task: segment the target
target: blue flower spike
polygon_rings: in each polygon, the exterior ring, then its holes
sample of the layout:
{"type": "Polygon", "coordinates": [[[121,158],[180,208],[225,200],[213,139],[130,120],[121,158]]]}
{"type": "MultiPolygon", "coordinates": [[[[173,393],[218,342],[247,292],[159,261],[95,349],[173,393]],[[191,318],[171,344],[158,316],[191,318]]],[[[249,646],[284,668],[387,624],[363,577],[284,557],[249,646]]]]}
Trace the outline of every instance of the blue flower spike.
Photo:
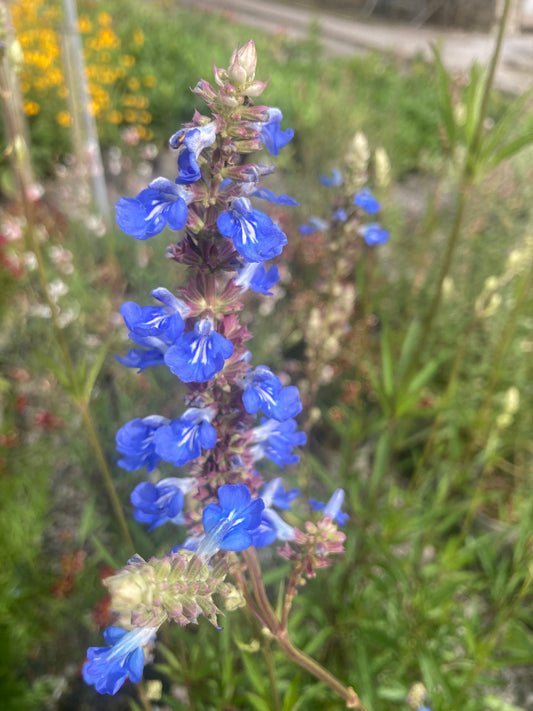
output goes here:
{"type": "Polygon", "coordinates": [[[218,550],[235,551],[241,551],[252,545],[252,534],[259,526],[261,522],[261,515],[264,508],[264,503],[261,498],[252,499],[249,489],[243,483],[233,485],[223,485],[218,490],[219,504],[210,504],[204,508],[202,519],[205,535],[197,550],[197,555],[202,562],[207,562],[218,550]]]}
{"type": "Polygon", "coordinates": [[[110,626],[104,631],[104,639],[111,646],[105,647],[90,647],[87,651],[87,661],[83,668],[83,678],[86,683],[95,686],[97,693],[115,695],[122,686],[128,677],[134,683],[138,683],[142,677],[145,661],[144,647],[152,641],[157,631],[157,627],[142,627],[129,631],[120,627],[110,626]]]}
{"type": "Polygon", "coordinates": [[[168,225],[173,230],[181,230],[187,222],[188,212],[187,205],[191,197],[185,189],[164,178],[160,177],[151,182],[148,188],[140,192],[136,198],[120,198],[116,204],[116,222],[120,229],[127,234],[139,240],[145,240],[158,234],[168,225]]]}

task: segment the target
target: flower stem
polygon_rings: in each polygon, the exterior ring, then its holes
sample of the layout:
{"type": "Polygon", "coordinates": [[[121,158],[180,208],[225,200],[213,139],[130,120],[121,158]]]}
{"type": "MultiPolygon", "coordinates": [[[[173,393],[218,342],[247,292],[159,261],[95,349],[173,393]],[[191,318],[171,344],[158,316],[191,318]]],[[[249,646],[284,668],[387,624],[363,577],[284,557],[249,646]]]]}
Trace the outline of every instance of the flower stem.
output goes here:
{"type": "MultiPolygon", "coordinates": [[[[256,604],[260,615],[258,619],[266,625],[287,657],[293,661],[299,666],[309,672],[319,680],[324,682],[340,696],[344,699],[347,708],[357,709],[359,711],[366,711],[358,696],[352,687],[347,687],[319,663],[297,647],[290,639],[286,627],[278,619],[267,597],[262,578],[260,566],[254,549],[250,548],[243,552],[248,567],[248,571],[251,582],[256,604]]],[[[255,605],[250,608],[254,611],[255,605]]]]}

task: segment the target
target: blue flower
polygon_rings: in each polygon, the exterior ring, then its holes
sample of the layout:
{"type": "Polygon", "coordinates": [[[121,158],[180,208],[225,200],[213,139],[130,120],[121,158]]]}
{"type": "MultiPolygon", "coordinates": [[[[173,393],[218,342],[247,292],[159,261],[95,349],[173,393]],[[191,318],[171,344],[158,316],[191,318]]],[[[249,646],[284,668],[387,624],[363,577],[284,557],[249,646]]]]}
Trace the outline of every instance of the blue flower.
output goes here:
{"type": "Polygon", "coordinates": [[[389,239],[389,232],[378,223],[370,223],[360,227],[360,231],[367,245],[372,246],[379,244],[385,244],[389,239]]]}
{"type": "Polygon", "coordinates": [[[98,693],[115,695],[128,677],[134,683],[138,683],[142,677],[145,661],[144,647],[154,638],[158,627],[142,627],[129,631],[120,627],[110,626],[104,631],[104,639],[111,646],[105,647],[90,647],[87,651],[87,661],[83,668],[83,677],[86,684],[94,685],[98,693]]]}
{"type": "Polygon", "coordinates": [[[295,536],[294,528],[285,522],[274,510],[265,508],[261,515],[261,521],[259,526],[252,534],[252,542],[255,547],[259,548],[272,544],[275,540],[288,541],[293,540],[295,536]]]}
{"type": "Polygon", "coordinates": [[[318,231],[324,231],[328,229],[329,223],[325,221],[320,218],[312,216],[309,219],[307,224],[303,224],[299,226],[299,230],[302,235],[307,236],[311,235],[318,231]]]}
{"type": "MultiPolygon", "coordinates": [[[[148,367],[156,365],[160,365],[164,364],[164,353],[167,347],[161,348],[159,342],[156,347],[146,349],[142,348],[135,348],[129,349],[125,357],[119,356],[115,356],[116,360],[127,367],[137,368],[139,373],[148,367]]],[[[151,338],[147,338],[141,339],[135,338],[131,339],[138,342],[142,345],[150,345],[151,338]]]]}
{"type": "Polygon", "coordinates": [[[184,329],[184,322],[182,317],[187,315],[189,310],[185,303],[178,299],[165,288],[159,287],[150,293],[165,305],[161,306],[153,306],[141,307],[134,302],[127,302],[121,306],[120,312],[131,334],[141,337],[156,337],[168,344],[172,343],[180,336],[184,329]]]}
{"type": "Polygon", "coordinates": [[[293,138],[294,134],[293,129],[281,130],[280,125],[283,118],[281,111],[277,108],[273,107],[268,109],[268,123],[258,123],[254,124],[254,128],[259,132],[260,137],[268,151],[272,156],[279,156],[279,150],[285,146],[293,138]]]}
{"type": "Polygon", "coordinates": [[[321,184],[327,187],[337,187],[343,184],[343,178],[342,174],[340,170],[335,167],[332,171],[331,176],[323,175],[319,177],[321,184]]]}
{"type": "Polygon", "coordinates": [[[283,387],[278,377],[272,373],[267,366],[257,366],[254,371],[244,375],[243,384],[245,388],[243,395],[243,403],[247,412],[254,415],[260,409],[268,416],[280,421],[284,421],[297,415],[303,409],[299,397],[298,389],[294,386],[283,387]]]}
{"type": "Polygon", "coordinates": [[[210,423],[216,412],[211,408],[189,408],[181,417],[158,429],[154,436],[154,445],[156,453],[164,460],[172,463],[176,466],[180,466],[199,457],[203,449],[210,449],[215,446],[217,439],[217,434],[215,429],[210,423]]]}
{"type": "Polygon", "coordinates": [[[212,145],[216,139],[216,120],[205,125],[197,127],[182,129],[173,135],[170,139],[169,143],[172,148],[179,148],[184,147],[178,158],[179,175],[176,182],[180,184],[188,184],[193,183],[201,178],[201,171],[198,164],[198,159],[203,149],[212,145]]]}
{"type": "Polygon", "coordinates": [[[154,444],[154,435],[158,429],[168,425],[170,420],[163,416],[153,415],[143,419],[137,418],[127,423],[119,429],[116,435],[117,452],[126,456],[117,462],[119,466],[129,471],[133,471],[146,466],[148,472],[152,471],[162,459],[155,451],[154,444]]]}
{"type": "Polygon", "coordinates": [[[256,530],[261,522],[261,514],[264,508],[263,500],[259,498],[252,500],[249,489],[244,484],[224,485],[218,489],[219,504],[210,504],[203,509],[202,520],[206,536],[198,547],[197,556],[204,562],[213,556],[218,550],[241,551],[252,545],[252,532],[256,530]]]}
{"type": "Polygon", "coordinates": [[[268,545],[276,539],[286,541],[294,539],[294,528],[287,524],[271,507],[276,506],[280,508],[290,510],[290,501],[301,493],[298,489],[293,489],[287,492],[284,491],[282,478],[278,477],[263,486],[260,492],[260,496],[266,506],[262,513],[260,526],[253,534],[253,545],[256,547],[262,547],[268,545]]]}
{"type": "Polygon", "coordinates": [[[368,214],[375,214],[379,212],[381,208],[380,203],[376,200],[368,188],[364,188],[354,196],[353,201],[355,205],[361,208],[368,214]]]}
{"type": "Polygon", "coordinates": [[[180,230],[186,225],[188,214],[187,201],[190,201],[190,197],[184,189],[168,180],[163,178],[157,178],[149,184],[148,188],[140,192],[136,198],[120,198],[116,204],[116,221],[120,229],[127,234],[139,240],[144,240],[160,233],[167,224],[172,230],[180,230]]]}
{"type": "Polygon", "coordinates": [[[283,422],[272,419],[267,420],[263,418],[262,423],[260,426],[252,430],[254,444],[250,449],[254,462],[265,456],[283,468],[285,464],[296,464],[299,460],[299,455],[292,455],[292,447],[306,444],[306,434],[303,432],[296,432],[297,424],[295,420],[289,419],[283,422]]]}
{"type": "Polygon", "coordinates": [[[232,201],[230,210],[221,214],[217,220],[217,225],[222,235],[232,240],[234,247],[247,262],[264,262],[279,255],[287,241],[286,235],[272,221],[266,214],[252,208],[250,201],[246,198],[238,198],[232,201]]]}
{"type": "Polygon", "coordinates": [[[238,272],[238,277],[235,278],[235,284],[241,287],[243,292],[250,288],[254,291],[266,295],[272,295],[271,289],[279,280],[279,270],[276,265],[272,265],[267,272],[266,268],[263,262],[248,263],[248,264],[238,272]]]}
{"type": "Polygon", "coordinates": [[[347,220],[347,215],[346,211],[342,208],[339,208],[334,211],[333,215],[333,219],[337,221],[344,222],[347,220]]]}
{"type": "Polygon", "coordinates": [[[277,197],[273,192],[265,188],[259,188],[251,191],[248,190],[247,192],[250,196],[265,200],[271,203],[279,205],[290,206],[298,206],[299,204],[297,201],[284,194],[277,197]]]}
{"type": "Polygon", "coordinates": [[[148,532],[169,521],[176,524],[182,524],[185,520],[181,512],[184,504],[184,495],[190,491],[195,485],[195,479],[170,477],[161,480],[156,483],[142,482],[135,487],[129,499],[134,507],[133,517],[136,521],[149,524],[148,532]]]}
{"type": "Polygon", "coordinates": [[[341,511],[341,507],[344,499],[345,493],[342,489],[337,489],[333,494],[327,504],[313,499],[309,499],[309,504],[313,510],[323,510],[323,517],[328,516],[333,520],[336,520],[340,526],[344,526],[345,521],[350,517],[341,511]]]}
{"type": "Polygon", "coordinates": [[[277,477],[262,487],[260,491],[260,495],[264,502],[266,508],[270,508],[274,506],[281,509],[290,510],[290,502],[301,494],[300,490],[296,488],[291,489],[285,492],[283,485],[283,481],[282,477],[277,477]]]}
{"type": "Polygon", "coordinates": [[[232,343],[214,330],[211,320],[206,318],[199,321],[195,324],[194,330],[183,334],[165,353],[164,360],[169,369],[184,382],[206,382],[223,369],[225,362],[233,353],[234,347],[232,343]]]}

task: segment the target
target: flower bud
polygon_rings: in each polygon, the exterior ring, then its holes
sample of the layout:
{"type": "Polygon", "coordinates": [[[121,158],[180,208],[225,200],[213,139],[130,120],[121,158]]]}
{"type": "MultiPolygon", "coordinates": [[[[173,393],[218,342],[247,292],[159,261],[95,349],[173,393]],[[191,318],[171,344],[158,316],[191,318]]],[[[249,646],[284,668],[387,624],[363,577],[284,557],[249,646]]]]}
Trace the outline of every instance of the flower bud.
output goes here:
{"type": "Polygon", "coordinates": [[[234,51],[230,61],[230,65],[228,72],[230,79],[237,87],[247,83],[253,82],[255,75],[257,60],[257,54],[253,40],[249,40],[244,46],[234,51]]]}

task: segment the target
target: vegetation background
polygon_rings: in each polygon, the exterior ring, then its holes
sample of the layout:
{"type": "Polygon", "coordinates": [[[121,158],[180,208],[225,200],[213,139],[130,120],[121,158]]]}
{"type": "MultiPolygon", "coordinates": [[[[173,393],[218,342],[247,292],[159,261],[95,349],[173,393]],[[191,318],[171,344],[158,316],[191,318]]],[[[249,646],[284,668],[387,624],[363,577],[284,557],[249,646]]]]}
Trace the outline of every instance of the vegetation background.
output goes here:
{"type": "MultiPolygon", "coordinates": [[[[425,704],[435,711],[532,710],[531,524],[533,511],[531,434],[533,322],[531,276],[533,258],[531,101],[485,92],[487,73],[475,68],[468,77],[448,78],[438,61],[400,66],[379,55],[341,59],[325,58],[312,27],[305,42],[253,32],[259,56],[259,78],[272,77],[264,99],[281,109],[296,138],[283,150],[271,187],[300,201],[299,211],[273,211],[290,239],[280,263],[283,280],[270,302],[249,301],[254,357],[298,384],[307,405],[302,420],[311,441],[300,466],[284,473],[288,483],[320,499],[339,486],[347,491],[346,555],[301,592],[290,625],[296,643],[356,689],[369,711],[406,710],[408,692],[417,681],[426,688],[425,704]],[[318,177],[336,168],[349,175],[346,158],[359,131],[369,145],[367,180],[383,202],[381,219],[390,231],[389,244],[367,249],[357,235],[336,227],[304,238],[297,228],[313,214],[327,219],[351,194],[346,185],[336,190],[321,186],[318,177]]],[[[61,46],[62,6],[53,0],[22,0],[10,7],[22,55],[2,50],[4,64],[17,72],[31,141],[32,168],[46,192],[27,210],[8,159],[16,152],[7,123],[0,179],[3,190],[0,238],[2,403],[0,413],[0,693],[5,709],[161,708],[278,711],[343,707],[326,688],[292,667],[244,613],[227,614],[222,632],[208,627],[169,629],[151,667],[143,699],[130,684],[113,699],[98,697],[79,678],[86,647],[97,643],[110,618],[101,578],[129,557],[98,456],[103,455],[129,520],[129,493],[140,478],[115,467],[114,435],[119,426],[141,412],[156,412],[167,406],[171,374],[126,372],[111,356],[128,348],[118,308],[128,298],[143,303],[156,283],[172,288],[182,277],[163,256],[170,235],[139,244],[107,225],[92,203],[91,183],[73,140],[76,130],[61,46]]],[[[249,40],[251,31],[220,16],[180,10],[174,3],[80,0],[77,8],[92,101],[111,197],[136,194],[154,174],[173,178],[174,165],[165,148],[169,136],[199,107],[189,89],[201,76],[211,80],[212,61],[223,67],[235,46],[249,40]]],[[[137,551],[146,558],[179,542],[181,532],[165,527],[149,536],[133,521],[128,527],[137,551]]],[[[273,600],[288,568],[275,554],[265,553],[266,581],[273,600]]]]}

